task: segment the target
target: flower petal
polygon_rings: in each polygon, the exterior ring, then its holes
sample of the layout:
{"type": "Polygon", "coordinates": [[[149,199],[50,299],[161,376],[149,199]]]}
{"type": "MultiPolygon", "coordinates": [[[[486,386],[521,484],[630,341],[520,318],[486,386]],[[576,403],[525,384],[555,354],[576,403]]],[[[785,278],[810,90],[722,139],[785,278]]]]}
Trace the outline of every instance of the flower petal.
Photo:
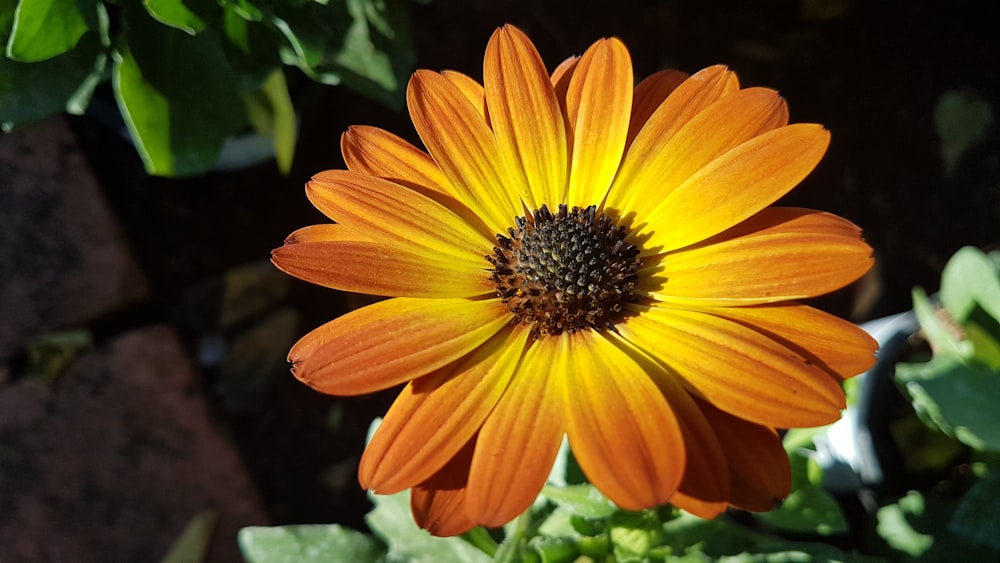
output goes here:
{"type": "Polygon", "coordinates": [[[446,207],[416,192],[394,183],[351,171],[329,170],[316,175],[307,185],[307,196],[316,207],[329,217],[353,230],[365,233],[373,239],[412,254],[434,259],[444,256],[470,267],[487,267],[485,256],[493,246],[493,242],[446,207]]]}
{"type": "Polygon", "coordinates": [[[520,196],[533,210],[546,203],[552,208],[565,201],[567,159],[566,136],[562,114],[551,81],[540,56],[532,43],[519,29],[508,25],[497,30],[490,39],[484,60],[484,82],[488,111],[503,163],[512,172],[517,186],[523,186],[520,196]]]}
{"type": "Polygon", "coordinates": [[[676,371],[697,394],[720,409],[751,421],[771,427],[817,426],[836,421],[845,405],[844,395],[838,382],[823,369],[784,345],[736,322],[700,311],[638,306],[630,307],[635,314],[618,326],[620,334],[676,371]]]}
{"type": "Polygon", "coordinates": [[[359,468],[359,479],[363,487],[381,494],[391,494],[424,482],[448,462],[474,435],[502,396],[525,348],[528,330],[502,330],[461,360],[408,384],[397,398],[365,450],[359,468]]]}
{"type": "Polygon", "coordinates": [[[485,91],[483,86],[467,75],[454,71],[444,70],[441,74],[447,79],[455,85],[479,112],[484,121],[489,122],[489,118],[486,104],[485,91]]]}
{"type": "Polygon", "coordinates": [[[454,536],[463,533],[478,525],[466,515],[466,483],[472,456],[476,442],[473,438],[443,467],[424,483],[413,488],[411,492],[411,511],[418,526],[427,530],[430,534],[441,537],[454,536]]]}
{"type": "Polygon", "coordinates": [[[416,130],[433,158],[454,188],[456,197],[469,208],[477,210],[493,233],[504,232],[516,216],[523,214],[515,183],[506,168],[494,134],[477,107],[470,101],[465,92],[443,75],[419,69],[411,78],[407,92],[408,107],[416,130]]]}
{"type": "Polygon", "coordinates": [[[344,225],[331,223],[325,223],[308,226],[298,229],[285,238],[285,244],[293,244],[315,242],[351,241],[362,242],[373,242],[370,238],[360,233],[351,230],[344,225]]]}
{"type": "Polygon", "coordinates": [[[669,372],[655,359],[614,333],[609,333],[608,337],[631,356],[655,383],[669,404],[680,425],[684,438],[686,457],[683,479],[677,492],[671,497],[670,502],[700,517],[712,518],[727,508],[730,495],[730,474],[725,455],[713,430],[695,401],[684,387],[676,374],[669,372]]]}
{"type": "Polygon", "coordinates": [[[565,431],[562,398],[563,373],[549,373],[550,366],[559,361],[559,348],[554,338],[544,338],[534,342],[526,353],[522,364],[495,408],[483,424],[469,474],[467,512],[473,520],[487,526],[501,526],[523,512],[533,503],[545,483],[553,465],[565,431]]]}
{"type": "Polygon", "coordinates": [[[810,173],[823,156],[829,143],[829,132],[816,124],[794,124],[770,131],[745,142],[712,161],[667,194],[662,203],[648,215],[648,227],[634,230],[633,234],[648,235],[648,239],[643,243],[646,253],[666,252],[704,240],[733,226],[762,210],[792,189],[810,173]]]}
{"type": "Polygon", "coordinates": [[[323,286],[341,290],[374,295],[436,298],[485,296],[495,293],[496,288],[482,268],[473,268],[446,259],[436,260],[414,255],[380,243],[352,241],[317,241],[288,244],[272,251],[272,262],[281,270],[295,277],[323,286]]]}
{"type": "Polygon", "coordinates": [[[768,208],[734,228],[693,247],[670,253],[650,263],[641,273],[640,290],[663,302],[705,305],[736,305],[777,302],[821,295],[840,288],[861,277],[873,265],[872,250],[860,237],[860,229],[848,221],[834,215],[806,209],[788,208],[768,208]]]}
{"type": "Polygon", "coordinates": [[[632,102],[633,80],[630,56],[624,44],[616,38],[597,41],[585,52],[574,70],[566,96],[566,110],[572,149],[568,195],[562,202],[583,208],[601,203],[621,163],[627,133],[632,102]]]}
{"type": "Polygon", "coordinates": [[[687,73],[671,69],[666,69],[654,73],[643,80],[635,87],[627,139],[627,146],[631,144],[638,133],[657,109],[675,89],[689,77],[687,73]]]}
{"type": "Polygon", "coordinates": [[[710,313],[732,319],[750,327],[798,352],[840,379],[846,379],[866,371],[874,365],[878,344],[867,332],[854,324],[814,308],[799,304],[784,304],[749,307],[728,307],[712,308],[710,313]]]}
{"type": "Polygon", "coordinates": [[[550,78],[557,96],[561,103],[565,102],[566,95],[572,75],[579,61],[580,56],[571,56],[561,62],[553,71],[550,78]]]}
{"type": "Polygon", "coordinates": [[[681,428],[666,399],[646,373],[631,357],[600,334],[590,331],[581,331],[571,335],[564,333],[558,337],[560,349],[552,369],[553,376],[564,378],[567,432],[571,448],[588,479],[605,495],[623,509],[638,510],[663,504],[674,494],[681,481],[686,462],[686,455],[681,428]]]}
{"type": "Polygon", "coordinates": [[[712,426],[727,456],[732,480],[730,504],[742,509],[753,511],[765,511],[773,509],[777,501],[787,496],[791,486],[791,468],[781,438],[772,428],[752,423],[719,410],[700,400],[702,411],[712,426]]]}
{"type": "MultiPolygon", "coordinates": [[[[723,66],[712,66],[698,72],[680,84],[652,114],[635,137],[623,159],[621,169],[612,186],[606,205],[608,209],[626,212],[637,209],[642,209],[661,199],[663,194],[657,193],[651,200],[646,193],[639,193],[633,187],[637,178],[642,180],[652,155],[660,154],[667,143],[693,118],[706,108],[721,98],[738,91],[739,86],[736,75],[723,66]]],[[[647,179],[645,185],[652,187],[652,179],[647,179]]]]}
{"type": "Polygon", "coordinates": [[[499,300],[472,301],[464,299],[395,298],[373,304],[346,314],[315,329],[297,342],[289,353],[294,375],[307,384],[322,392],[335,395],[360,395],[384,389],[420,377],[468,354],[484,343],[510,321],[510,312],[499,300]]]}
{"type": "MultiPolygon", "coordinates": [[[[429,155],[403,139],[376,127],[352,126],[341,137],[341,149],[349,170],[378,177],[409,188],[437,202],[451,210],[491,240],[495,233],[490,230],[479,216],[458,199],[461,194],[457,192],[429,155]]],[[[482,87],[474,83],[480,90],[480,98],[482,87]]]]}

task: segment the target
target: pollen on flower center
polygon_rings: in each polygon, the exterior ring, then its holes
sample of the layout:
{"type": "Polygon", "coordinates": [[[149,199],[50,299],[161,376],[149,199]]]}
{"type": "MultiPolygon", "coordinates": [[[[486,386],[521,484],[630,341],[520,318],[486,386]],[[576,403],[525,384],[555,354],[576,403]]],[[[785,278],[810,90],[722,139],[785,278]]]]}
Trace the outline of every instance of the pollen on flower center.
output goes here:
{"type": "Polygon", "coordinates": [[[529,218],[515,217],[516,228],[508,228],[509,237],[497,233],[498,246],[494,247],[494,254],[486,257],[494,266],[491,278],[496,284],[496,290],[518,322],[533,324],[533,335],[558,334],[564,331],[574,332],[585,328],[598,329],[610,328],[623,317],[623,303],[634,301],[640,263],[637,246],[625,242],[626,230],[604,214],[597,216],[595,205],[582,209],[561,204],[554,215],[544,204],[529,218]]]}

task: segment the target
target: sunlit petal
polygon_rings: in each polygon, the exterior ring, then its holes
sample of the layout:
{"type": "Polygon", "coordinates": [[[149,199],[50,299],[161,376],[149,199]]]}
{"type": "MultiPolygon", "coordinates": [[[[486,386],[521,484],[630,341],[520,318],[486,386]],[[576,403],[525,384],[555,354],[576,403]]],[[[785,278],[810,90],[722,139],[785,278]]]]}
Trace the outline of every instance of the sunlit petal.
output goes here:
{"type": "Polygon", "coordinates": [[[427,480],[457,454],[478,430],[503,394],[523,352],[527,336],[526,329],[502,331],[462,359],[408,384],[394,402],[365,451],[360,464],[359,477],[362,486],[381,494],[391,494],[427,480]]]}
{"type": "Polygon", "coordinates": [[[637,308],[636,313],[618,328],[624,337],[642,349],[663,360],[668,367],[678,373],[692,390],[717,407],[763,425],[774,427],[815,426],[830,423],[837,419],[845,406],[843,393],[838,383],[824,370],[789,348],[741,324],[700,311],[663,308],[637,308]]]}
{"type": "Polygon", "coordinates": [[[505,306],[497,300],[471,301],[464,299],[426,299],[396,298],[370,305],[342,316],[314,330],[298,341],[288,354],[293,366],[293,372],[300,380],[322,392],[339,395],[359,395],[385,389],[427,374],[464,356],[483,344],[509,322],[509,315],[505,306]]]}
{"type": "Polygon", "coordinates": [[[564,406],[568,425],[567,432],[571,448],[589,480],[619,507],[629,510],[648,508],[664,503],[674,494],[681,481],[686,462],[686,455],[682,430],[670,405],[650,378],[630,356],[599,334],[587,330],[571,335],[565,333],[558,338],[561,350],[552,369],[555,376],[564,378],[564,406]]]}

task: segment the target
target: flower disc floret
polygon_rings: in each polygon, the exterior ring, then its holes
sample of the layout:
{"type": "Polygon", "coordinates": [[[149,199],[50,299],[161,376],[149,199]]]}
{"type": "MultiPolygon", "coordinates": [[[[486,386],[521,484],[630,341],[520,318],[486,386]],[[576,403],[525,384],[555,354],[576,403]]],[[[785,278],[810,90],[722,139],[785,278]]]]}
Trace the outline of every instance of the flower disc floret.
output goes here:
{"type": "Polygon", "coordinates": [[[623,303],[636,301],[635,289],[638,284],[639,248],[624,241],[627,231],[602,212],[598,217],[596,206],[568,209],[568,205],[560,204],[555,215],[544,204],[529,217],[517,217],[507,236],[496,234],[498,246],[494,247],[494,254],[486,257],[494,266],[491,278],[497,286],[497,292],[518,322],[531,324],[533,336],[554,335],[567,331],[571,333],[588,328],[597,330],[613,327],[624,315],[623,303]]]}

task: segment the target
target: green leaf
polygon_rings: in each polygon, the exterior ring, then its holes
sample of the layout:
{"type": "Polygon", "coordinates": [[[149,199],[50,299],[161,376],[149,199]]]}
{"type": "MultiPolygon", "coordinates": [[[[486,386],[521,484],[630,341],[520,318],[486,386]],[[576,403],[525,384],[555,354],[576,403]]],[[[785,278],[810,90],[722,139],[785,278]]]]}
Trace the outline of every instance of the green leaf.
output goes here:
{"type": "Polygon", "coordinates": [[[662,524],[654,511],[647,510],[639,512],[630,512],[620,511],[611,516],[608,521],[610,537],[613,545],[615,557],[619,560],[645,556],[652,549],[661,545],[664,538],[662,524]]]}
{"type": "Polygon", "coordinates": [[[7,44],[13,24],[16,9],[18,4],[18,0],[0,0],[0,44],[5,45],[7,44]]]}
{"type": "Polygon", "coordinates": [[[132,137],[149,173],[155,175],[178,176],[205,173],[215,164],[224,141],[246,125],[246,115],[236,90],[235,77],[223,54],[218,34],[207,31],[194,36],[157,24],[142,10],[127,4],[122,7],[127,27],[127,46],[118,50],[113,73],[113,83],[115,94],[132,137]]]}
{"type": "Polygon", "coordinates": [[[237,539],[242,554],[248,563],[278,563],[317,562],[374,563],[381,560],[384,551],[377,541],[362,533],[334,524],[328,525],[298,525],[274,527],[247,527],[240,530],[237,539]]]}
{"type": "Polygon", "coordinates": [[[585,518],[591,519],[607,517],[618,511],[617,506],[605,497],[592,485],[584,484],[585,485],[545,486],[542,493],[550,500],[571,514],[585,518]]]}
{"type": "Polygon", "coordinates": [[[998,552],[982,545],[976,545],[949,531],[949,524],[956,510],[957,500],[930,492],[924,493],[912,491],[895,503],[878,509],[876,531],[893,549],[923,561],[997,561],[998,552]]]}
{"type": "Polygon", "coordinates": [[[217,514],[213,511],[207,510],[198,514],[190,521],[181,535],[173,544],[167,554],[160,563],[194,563],[204,561],[207,553],[211,538],[217,519],[217,514]]]}
{"type": "Polygon", "coordinates": [[[401,0],[347,0],[325,5],[313,2],[300,5],[278,6],[270,21],[286,38],[291,48],[283,51],[282,59],[287,64],[297,66],[314,80],[331,85],[342,83],[361,93],[394,107],[402,107],[404,96],[404,86],[414,64],[414,56],[405,1],[401,0]]]}
{"type": "Polygon", "coordinates": [[[912,292],[913,309],[921,328],[932,347],[935,355],[946,355],[962,359],[971,358],[973,351],[971,343],[961,339],[954,328],[947,325],[931,302],[922,288],[914,288],[912,292]]]}
{"type": "Polygon", "coordinates": [[[366,517],[366,521],[372,531],[388,545],[387,560],[414,563],[486,563],[492,559],[487,555],[458,537],[443,538],[433,536],[415,524],[409,506],[409,490],[393,495],[369,495],[376,507],[366,517]]]}
{"type": "Polygon", "coordinates": [[[31,63],[18,62],[0,56],[0,127],[7,132],[16,125],[36,121],[65,110],[78,113],[84,108],[105,67],[107,58],[98,33],[90,32],[83,37],[75,49],[46,61],[31,63]]]}
{"type": "Polygon", "coordinates": [[[1000,450],[1000,418],[996,414],[996,405],[1000,404],[1000,373],[984,370],[966,364],[953,357],[937,355],[929,362],[914,364],[898,364],[896,371],[896,377],[910,395],[914,408],[922,419],[931,422],[945,433],[978,450],[1000,450]]]}
{"type": "Polygon", "coordinates": [[[948,527],[954,534],[970,542],[989,546],[996,550],[1000,551],[1000,470],[994,470],[986,476],[975,483],[967,492],[960,503],[948,527]]]}
{"type": "Polygon", "coordinates": [[[973,247],[963,247],[953,255],[943,269],[941,282],[940,297],[943,304],[959,324],[965,324],[977,304],[995,319],[1000,320],[1000,271],[995,260],[991,260],[988,255],[973,247]]]}
{"type": "Polygon", "coordinates": [[[203,19],[199,16],[180,0],[144,0],[144,4],[149,14],[158,21],[164,24],[193,35],[205,29],[206,25],[203,19]]]}
{"type": "Polygon", "coordinates": [[[877,515],[878,522],[877,527],[878,534],[892,547],[913,557],[918,557],[933,545],[934,539],[933,535],[917,532],[908,520],[912,518],[922,516],[924,512],[924,498],[919,492],[911,491],[897,503],[879,508],[877,515]]]}
{"type": "Polygon", "coordinates": [[[86,17],[80,6],[93,10],[97,8],[95,0],[79,3],[75,0],[21,0],[16,9],[6,53],[10,59],[20,62],[37,62],[47,60],[72,50],[88,29],[86,17]]]}
{"type": "Polygon", "coordinates": [[[758,519],[776,528],[787,531],[828,535],[847,532],[847,523],[838,503],[831,495],[818,486],[806,485],[791,492],[782,504],[774,510],[756,515],[758,519]]]}

